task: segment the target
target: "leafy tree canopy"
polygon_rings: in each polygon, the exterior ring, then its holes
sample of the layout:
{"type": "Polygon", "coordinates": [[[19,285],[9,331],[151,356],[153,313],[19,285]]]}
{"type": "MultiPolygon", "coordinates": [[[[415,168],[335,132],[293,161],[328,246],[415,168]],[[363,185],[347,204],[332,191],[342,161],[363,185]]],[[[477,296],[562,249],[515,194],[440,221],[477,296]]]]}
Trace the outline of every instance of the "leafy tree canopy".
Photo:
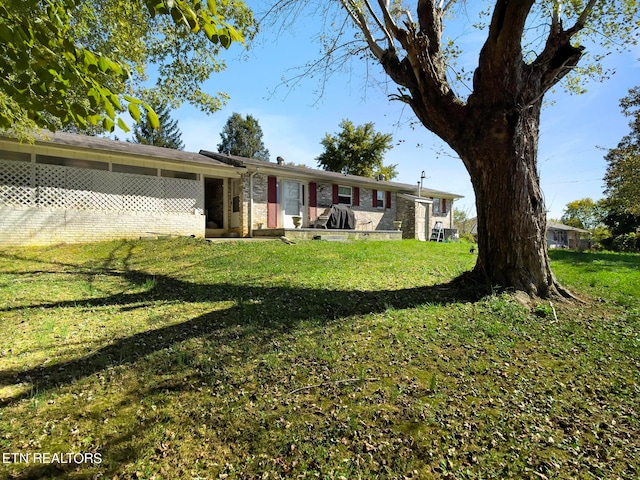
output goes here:
{"type": "Polygon", "coordinates": [[[263,133],[257,119],[250,115],[244,117],[240,114],[234,112],[228,119],[220,135],[222,140],[218,147],[219,152],[248,158],[252,158],[267,161],[269,160],[269,151],[266,149],[262,139],[263,133]]]}
{"type": "Polygon", "coordinates": [[[629,95],[623,98],[620,103],[624,114],[631,118],[630,125],[630,133],[622,138],[618,146],[610,150],[605,157],[608,164],[604,179],[606,184],[604,203],[608,211],[605,222],[615,235],[633,232],[640,227],[640,93],[640,87],[635,87],[629,91],[629,95]]]}
{"type": "Polygon", "coordinates": [[[605,157],[608,164],[605,176],[606,188],[605,193],[608,205],[623,213],[640,216],[640,91],[640,87],[635,87],[629,91],[629,95],[621,100],[621,106],[625,115],[631,117],[630,126],[631,130],[629,134],[624,136],[616,148],[611,149],[605,157]]]}
{"type": "Polygon", "coordinates": [[[177,122],[171,118],[169,108],[165,102],[149,102],[158,116],[159,122],[158,128],[154,128],[147,120],[143,119],[138,123],[134,125],[133,134],[133,143],[151,145],[180,150],[184,150],[184,144],[181,138],[181,132],[178,127],[177,122]]]}
{"type": "Polygon", "coordinates": [[[593,230],[597,227],[602,224],[605,214],[605,209],[602,201],[595,202],[590,198],[583,198],[585,199],[576,200],[568,203],[561,218],[561,223],[581,229],[593,230]]]}
{"type": "Polygon", "coordinates": [[[221,48],[227,48],[234,42],[243,43],[255,33],[255,23],[251,12],[242,1],[186,0],[7,0],[0,5],[0,38],[4,46],[0,59],[0,131],[6,131],[25,139],[36,126],[56,130],[72,124],[80,130],[99,124],[110,132],[117,125],[127,132],[127,127],[121,115],[126,112],[137,122],[144,113],[151,125],[158,125],[158,119],[150,106],[136,98],[149,98],[150,89],[176,107],[185,100],[208,112],[218,110],[225,98],[223,93],[215,97],[204,93],[199,87],[211,74],[224,68],[217,56],[221,48]],[[151,65],[156,65],[159,79],[154,86],[146,86],[146,72],[151,65]]]}
{"type": "Polygon", "coordinates": [[[371,178],[380,175],[384,175],[385,179],[390,180],[397,176],[396,165],[383,166],[384,153],[393,148],[393,139],[391,134],[383,134],[375,131],[374,124],[370,122],[360,126],[355,126],[350,120],[343,120],[339,125],[341,130],[334,135],[327,133],[321,142],[325,150],[317,159],[319,166],[325,170],[361,176],[371,178]]]}

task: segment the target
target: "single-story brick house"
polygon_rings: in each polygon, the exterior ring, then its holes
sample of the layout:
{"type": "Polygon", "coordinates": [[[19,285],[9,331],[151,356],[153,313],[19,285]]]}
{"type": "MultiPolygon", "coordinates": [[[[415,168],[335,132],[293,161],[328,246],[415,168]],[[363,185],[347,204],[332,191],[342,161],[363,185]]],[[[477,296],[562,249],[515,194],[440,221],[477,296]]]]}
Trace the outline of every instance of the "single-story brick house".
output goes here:
{"type": "Polygon", "coordinates": [[[453,226],[453,202],[459,195],[427,189],[421,189],[422,199],[416,196],[417,186],[297,166],[286,165],[283,158],[274,163],[234,156],[215,152],[201,151],[200,153],[218,161],[237,166],[244,166],[247,170],[239,202],[243,204],[240,235],[247,236],[263,233],[257,230],[272,229],[291,229],[295,227],[294,217],[300,218],[302,228],[313,227],[320,216],[332,205],[347,205],[354,213],[356,222],[355,230],[370,231],[391,231],[395,230],[394,221],[402,221],[403,238],[419,238],[425,240],[436,221],[442,221],[447,229],[453,226]]]}
{"type": "Polygon", "coordinates": [[[194,153],[61,132],[39,135],[33,144],[21,143],[12,138],[0,137],[0,245],[37,245],[137,237],[149,235],[172,235],[206,237],[237,236],[247,237],[270,230],[294,228],[294,217],[300,217],[302,228],[309,227],[333,204],[348,205],[356,216],[356,230],[394,231],[394,221],[402,220],[402,237],[428,239],[428,233],[437,220],[453,227],[453,202],[459,195],[422,188],[422,197],[417,197],[417,186],[286,165],[282,162],[267,162],[204,151],[194,153]]]}

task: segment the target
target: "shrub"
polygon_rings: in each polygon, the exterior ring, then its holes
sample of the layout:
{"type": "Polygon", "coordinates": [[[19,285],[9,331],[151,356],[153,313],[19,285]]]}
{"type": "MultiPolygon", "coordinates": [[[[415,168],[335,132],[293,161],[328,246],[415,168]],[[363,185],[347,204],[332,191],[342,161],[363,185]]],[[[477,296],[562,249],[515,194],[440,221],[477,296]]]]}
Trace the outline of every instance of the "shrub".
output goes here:
{"type": "Polygon", "coordinates": [[[631,233],[624,234],[613,237],[611,244],[611,248],[616,251],[629,252],[640,252],[640,234],[633,232],[631,233]]]}

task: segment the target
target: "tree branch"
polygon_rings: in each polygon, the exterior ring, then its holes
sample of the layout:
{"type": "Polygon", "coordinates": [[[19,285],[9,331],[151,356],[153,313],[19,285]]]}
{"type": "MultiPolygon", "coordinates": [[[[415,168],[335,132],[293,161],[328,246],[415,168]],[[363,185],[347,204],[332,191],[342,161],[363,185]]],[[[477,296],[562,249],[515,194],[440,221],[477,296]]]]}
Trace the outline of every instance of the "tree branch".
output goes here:
{"type": "MultiPolygon", "coordinates": [[[[362,12],[358,6],[353,4],[355,2],[348,0],[341,0],[341,3],[355,24],[361,31],[364,35],[367,43],[371,51],[375,57],[381,60],[386,51],[383,48],[379,46],[372,34],[362,12]]],[[[391,43],[392,41],[385,30],[388,39],[391,43]]]]}
{"type": "Polygon", "coordinates": [[[480,99],[485,103],[516,103],[521,91],[523,70],[525,66],[522,53],[522,38],[527,18],[535,1],[531,0],[505,0],[496,2],[492,16],[487,39],[480,52],[478,66],[474,74],[473,85],[473,92],[468,101],[472,103],[480,99]],[[504,88],[496,88],[497,84],[504,88]]]}
{"type": "Polygon", "coordinates": [[[529,68],[530,74],[531,98],[525,103],[531,103],[542,97],[546,92],[556,84],[576,66],[581,58],[584,47],[571,45],[571,40],[577,33],[583,29],[598,0],[590,0],[583,10],[573,26],[566,30],[562,30],[562,23],[560,17],[561,12],[559,2],[554,5],[551,28],[544,49],[529,68]]]}
{"type": "MultiPolygon", "coordinates": [[[[442,24],[442,15],[445,11],[437,6],[435,0],[419,0],[417,8],[418,12],[418,21],[421,34],[426,36],[428,40],[428,51],[431,56],[440,50],[441,46],[442,24]]],[[[447,8],[453,2],[449,2],[445,8],[447,8]]]]}
{"type": "MultiPolygon", "coordinates": [[[[389,25],[387,21],[385,13],[386,11],[385,7],[381,5],[381,6],[385,20],[385,24],[379,19],[369,0],[365,0],[365,4],[369,12],[374,19],[376,23],[381,30],[384,34],[388,42],[390,49],[394,48],[393,43],[393,37],[388,30],[389,25]]],[[[392,25],[395,27],[395,24],[392,25]]]]}

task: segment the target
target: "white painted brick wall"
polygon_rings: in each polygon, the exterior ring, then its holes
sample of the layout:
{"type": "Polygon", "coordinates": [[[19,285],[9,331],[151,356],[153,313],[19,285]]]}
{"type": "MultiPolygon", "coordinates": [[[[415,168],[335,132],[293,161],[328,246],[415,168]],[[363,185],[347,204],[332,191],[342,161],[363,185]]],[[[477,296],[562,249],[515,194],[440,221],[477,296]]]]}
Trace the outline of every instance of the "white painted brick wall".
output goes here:
{"type": "Polygon", "coordinates": [[[120,238],[136,238],[149,235],[178,235],[185,236],[194,235],[200,237],[204,236],[205,228],[205,216],[198,214],[137,212],[120,212],[11,207],[3,206],[0,210],[0,246],[25,245],[47,245],[61,243],[71,243],[86,242],[120,238]]]}

